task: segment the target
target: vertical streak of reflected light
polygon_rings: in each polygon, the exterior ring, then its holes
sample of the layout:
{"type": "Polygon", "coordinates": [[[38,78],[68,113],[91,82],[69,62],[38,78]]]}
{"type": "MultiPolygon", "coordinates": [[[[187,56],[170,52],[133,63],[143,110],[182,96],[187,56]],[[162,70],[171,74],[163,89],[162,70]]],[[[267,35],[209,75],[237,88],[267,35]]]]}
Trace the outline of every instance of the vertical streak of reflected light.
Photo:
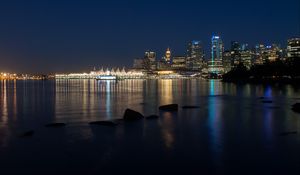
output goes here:
{"type": "Polygon", "coordinates": [[[14,88],[13,103],[13,116],[16,117],[17,111],[17,85],[16,81],[18,80],[14,80],[14,88]]]}
{"type": "Polygon", "coordinates": [[[220,88],[215,86],[215,81],[213,80],[211,80],[209,86],[209,96],[210,96],[208,100],[208,112],[209,118],[208,120],[210,132],[209,138],[210,137],[211,146],[213,159],[217,164],[220,164],[221,160],[220,159],[220,154],[222,150],[220,131],[221,133],[221,124],[222,126],[220,115],[221,110],[222,107],[220,103],[217,104],[217,97],[215,97],[216,93],[216,88],[220,88]]]}
{"type": "Polygon", "coordinates": [[[272,97],[272,90],[271,86],[267,86],[264,92],[264,96],[270,98],[272,97]]]}
{"type": "Polygon", "coordinates": [[[8,115],[7,102],[7,84],[6,80],[3,80],[3,84],[2,89],[3,87],[2,96],[2,101],[3,99],[2,105],[3,103],[2,110],[2,117],[3,117],[2,119],[3,123],[6,123],[8,118],[7,119],[8,115]]]}
{"type": "Polygon", "coordinates": [[[159,85],[160,89],[160,103],[163,104],[173,103],[173,91],[172,80],[161,80],[159,81],[160,87],[159,85]]]}
{"type": "Polygon", "coordinates": [[[264,126],[266,141],[270,141],[272,136],[272,111],[268,109],[264,108],[264,126]]]}
{"type": "Polygon", "coordinates": [[[110,86],[111,86],[110,84],[110,80],[106,81],[106,113],[108,118],[110,119],[112,118],[111,111],[111,98],[110,100],[111,96],[110,95],[111,91],[110,86]]]}

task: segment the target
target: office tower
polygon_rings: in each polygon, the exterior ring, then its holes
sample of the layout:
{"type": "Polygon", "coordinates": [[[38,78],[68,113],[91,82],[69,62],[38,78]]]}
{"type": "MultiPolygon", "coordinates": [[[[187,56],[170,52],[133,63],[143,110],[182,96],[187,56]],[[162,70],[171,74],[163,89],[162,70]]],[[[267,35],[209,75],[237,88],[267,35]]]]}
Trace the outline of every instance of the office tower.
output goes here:
{"type": "Polygon", "coordinates": [[[134,69],[143,69],[144,67],[144,59],[138,58],[136,59],[134,59],[133,66],[134,69]]]}
{"type": "Polygon", "coordinates": [[[249,49],[249,45],[245,43],[244,43],[240,45],[240,49],[239,53],[240,57],[239,63],[241,63],[246,67],[248,68],[246,69],[250,69],[253,63],[254,57],[254,53],[249,49]]]}
{"type": "Polygon", "coordinates": [[[178,70],[182,70],[186,68],[186,60],[185,56],[175,56],[173,57],[172,66],[170,66],[174,69],[178,70]]]}
{"type": "Polygon", "coordinates": [[[239,64],[241,58],[240,51],[240,46],[239,42],[235,41],[231,41],[231,58],[233,62],[234,66],[235,65],[239,64]]]}
{"type": "Polygon", "coordinates": [[[156,53],[152,51],[146,51],[144,57],[145,59],[149,59],[151,62],[155,62],[156,60],[156,53]]]}
{"type": "Polygon", "coordinates": [[[240,62],[248,69],[250,69],[252,65],[253,61],[253,54],[251,50],[247,49],[245,50],[241,50],[240,52],[241,58],[240,62]]]}
{"type": "Polygon", "coordinates": [[[164,61],[168,64],[172,63],[171,62],[171,52],[170,48],[167,48],[166,53],[165,51],[165,56],[163,58],[164,61]]]}
{"type": "Polygon", "coordinates": [[[223,53],[224,49],[223,43],[220,37],[218,36],[213,36],[211,40],[211,58],[208,63],[208,72],[211,74],[219,74],[223,73],[222,58],[223,53]]]}
{"type": "Polygon", "coordinates": [[[224,51],[223,56],[223,61],[224,73],[225,73],[229,72],[232,68],[232,64],[233,66],[232,62],[231,51],[224,51]]]}
{"type": "Polygon", "coordinates": [[[201,69],[203,65],[204,57],[204,53],[202,45],[200,41],[197,41],[195,40],[188,43],[187,51],[186,64],[186,68],[192,70],[201,70],[201,69]]]}
{"type": "Polygon", "coordinates": [[[273,62],[271,61],[276,61],[274,60],[279,59],[279,53],[280,49],[278,45],[276,44],[271,44],[273,45],[266,46],[266,48],[265,52],[267,60],[273,62]]]}
{"type": "Polygon", "coordinates": [[[156,58],[156,53],[152,51],[146,51],[144,56],[145,62],[146,63],[148,63],[151,70],[155,70],[157,69],[156,58]]]}
{"type": "Polygon", "coordinates": [[[292,38],[288,40],[287,51],[287,57],[290,58],[296,58],[300,59],[300,38],[292,38]]]}
{"type": "Polygon", "coordinates": [[[265,50],[265,46],[262,44],[256,44],[254,50],[254,64],[259,64],[257,65],[262,64],[263,64],[266,58],[265,54],[264,56],[265,50]]]}

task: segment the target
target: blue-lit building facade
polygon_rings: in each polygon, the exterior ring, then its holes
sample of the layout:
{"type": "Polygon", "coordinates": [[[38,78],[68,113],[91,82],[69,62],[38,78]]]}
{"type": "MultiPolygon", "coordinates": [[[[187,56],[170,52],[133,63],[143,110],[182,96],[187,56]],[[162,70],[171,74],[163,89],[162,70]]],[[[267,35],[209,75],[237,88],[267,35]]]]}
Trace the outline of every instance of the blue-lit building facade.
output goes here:
{"type": "Polygon", "coordinates": [[[222,62],[223,58],[224,46],[222,41],[220,37],[221,36],[213,36],[211,40],[211,57],[208,62],[208,73],[211,74],[222,74],[224,71],[222,62]]]}

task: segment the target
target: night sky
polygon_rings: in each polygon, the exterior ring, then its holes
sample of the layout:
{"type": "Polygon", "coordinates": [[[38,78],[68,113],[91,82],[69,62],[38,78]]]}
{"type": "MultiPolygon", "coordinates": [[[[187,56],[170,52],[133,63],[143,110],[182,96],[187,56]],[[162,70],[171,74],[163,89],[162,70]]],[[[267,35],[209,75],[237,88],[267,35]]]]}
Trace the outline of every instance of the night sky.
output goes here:
{"type": "Polygon", "coordinates": [[[158,52],[159,59],[166,48],[170,47],[174,55],[184,55],[188,40],[201,40],[206,48],[206,54],[209,55],[208,51],[211,34],[219,34],[225,42],[225,48],[229,48],[230,41],[235,40],[251,44],[262,43],[269,44],[275,42],[285,46],[288,38],[300,35],[300,0],[246,0],[242,1],[228,0],[212,0],[208,1],[192,0],[173,1],[155,0],[150,1],[136,0],[97,0],[90,1],[84,0],[51,0],[47,1],[39,0],[3,0],[0,4],[0,71],[35,73],[68,72],[87,72],[95,66],[131,66],[134,58],[142,57],[145,50],[151,49],[158,52]]]}

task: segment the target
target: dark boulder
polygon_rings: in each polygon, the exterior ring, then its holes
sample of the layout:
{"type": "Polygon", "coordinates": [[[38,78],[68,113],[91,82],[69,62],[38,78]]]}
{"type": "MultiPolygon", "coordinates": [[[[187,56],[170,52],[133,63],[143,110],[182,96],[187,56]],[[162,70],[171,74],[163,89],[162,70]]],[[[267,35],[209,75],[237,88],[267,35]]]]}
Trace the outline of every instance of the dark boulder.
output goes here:
{"type": "Polygon", "coordinates": [[[273,103],[273,101],[269,100],[263,100],[260,102],[265,103],[273,103]]]}
{"type": "Polygon", "coordinates": [[[159,107],[159,110],[168,111],[178,111],[178,104],[170,104],[168,105],[164,105],[159,107]]]}
{"type": "Polygon", "coordinates": [[[278,106],[270,106],[269,109],[280,109],[280,107],[278,106]]]}
{"type": "Polygon", "coordinates": [[[34,135],[34,131],[32,130],[28,130],[30,131],[27,131],[19,135],[20,138],[30,137],[34,135]]]}
{"type": "Polygon", "coordinates": [[[66,126],[66,124],[64,123],[51,123],[44,126],[48,127],[57,128],[66,126]]]}
{"type": "Polygon", "coordinates": [[[108,126],[115,126],[118,124],[116,122],[112,121],[93,121],[95,122],[91,122],[88,124],[93,125],[108,126]]]}
{"type": "Polygon", "coordinates": [[[196,109],[201,107],[199,106],[193,106],[187,105],[189,106],[182,106],[182,109],[196,109]]]}
{"type": "Polygon", "coordinates": [[[158,119],[160,117],[157,115],[149,115],[151,116],[147,116],[146,119],[158,119]]]}
{"type": "Polygon", "coordinates": [[[284,132],[280,133],[281,136],[285,136],[290,135],[297,134],[297,131],[292,131],[288,132],[284,132]]]}
{"type": "Polygon", "coordinates": [[[123,118],[125,121],[132,121],[142,119],[145,117],[140,113],[131,109],[126,109],[124,113],[123,118]]]}
{"type": "Polygon", "coordinates": [[[295,103],[297,104],[292,105],[292,110],[295,112],[300,113],[300,103],[295,103]]]}

